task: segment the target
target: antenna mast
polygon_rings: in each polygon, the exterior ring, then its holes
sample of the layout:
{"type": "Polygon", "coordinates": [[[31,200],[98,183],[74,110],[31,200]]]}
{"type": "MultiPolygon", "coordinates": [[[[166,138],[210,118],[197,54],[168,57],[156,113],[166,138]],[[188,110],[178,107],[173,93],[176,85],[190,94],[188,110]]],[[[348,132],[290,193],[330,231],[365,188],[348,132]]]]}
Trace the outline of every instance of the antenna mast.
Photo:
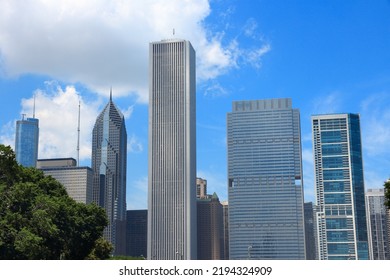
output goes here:
{"type": "Polygon", "coordinates": [[[79,98],[78,113],[78,127],[77,132],[78,130],[77,148],[77,166],[79,166],[79,161],[80,145],[80,100],[79,98]]]}
{"type": "Polygon", "coordinates": [[[34,96],[33,109],[33,118],[35,118],[35,102],[36,96],[34,92],[34,96]]]}

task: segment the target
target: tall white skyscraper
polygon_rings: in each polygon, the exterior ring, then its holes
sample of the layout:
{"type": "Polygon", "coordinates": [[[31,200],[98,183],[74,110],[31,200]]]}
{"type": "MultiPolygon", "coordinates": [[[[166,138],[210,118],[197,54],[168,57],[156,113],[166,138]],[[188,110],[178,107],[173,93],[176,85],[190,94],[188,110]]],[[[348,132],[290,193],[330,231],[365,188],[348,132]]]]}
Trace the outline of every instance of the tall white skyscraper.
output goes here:
{"type": "Polygon", "coordinates": [[[148,259],[196,259],[196,159],[196,129],[195,125],[196,109],[195,52],[189,41],[181,40],[162,40],[164,41],[150,43],[149,90],[149,158],[148,193],[148,259]]]}
{"type": "Polygon", "coordinates": [[[315,174],[317,214],[316,218],[318,235],[317,244],[319,259],[324,260],[342,260],[369,259],[364,188],[363,166],[360,125],[360,117],[356,114],[329,114],[312,116],[313,147],[315,174]]]}
{"type": "Polygon", "coordinates": [[[93,129],[92,142],[93,195],[93,201],[97,204],[105,209],[108,217],[109,224],[104,231],[104,237],[114,245],[114,255],[126,255],[126,177],[127,155],[127,135],[124,117],[112,100],[112,96],[110,94],[110,100],[103,110],[97,118],[93,129]]]}
{"type": "Polygon", "coordinates": [[[229,252],[231,260],[242,259],[278,259],[282,260],[297,259],[305,259],[305,244],[303,214],[303,194],[300,125],[299,111],[292,108],[292,99],[276,99],[233,102],[233,110],[227,116],[228,168],[229,222],[229,252]]]}

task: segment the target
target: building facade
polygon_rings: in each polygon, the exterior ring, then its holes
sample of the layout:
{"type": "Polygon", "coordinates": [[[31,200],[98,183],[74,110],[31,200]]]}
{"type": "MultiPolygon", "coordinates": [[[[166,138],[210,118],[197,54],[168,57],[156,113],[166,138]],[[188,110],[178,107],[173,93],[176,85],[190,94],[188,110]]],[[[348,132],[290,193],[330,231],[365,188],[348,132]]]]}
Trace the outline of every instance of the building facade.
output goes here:
{"type": "Polygon", "coordinates": [[[75,159],[71,158],[61,158],[59,159],[41,159],[37,161],[37,168],[43,171],[46,176],[50,175],[58,181],[65,187],[67,192],[69,196],[73,198],[75,201],[87,204],[92,202],[92,189],[93,173],[91,167],[78,167],[75,159]]]}
{"type": "Polygon", "coordinates": [[[223,216],[223,207],[216,193],[212,195],[207,195],[197,200],[197,260],[220,260],[224,259],[224,239],[223,216]]]}
{"type": "Polygon", "coordinates": [[[110,93],[110,100],[102,112],[98,116],[93,129],[92,142],[93,195],[93,201],[98,205],[104,208],[108,218],[109,224],[104,231],[104,237],[114,245],[114,255],[126,255],[126,176],[127,154],[127,136],[124,117],[112,100],[112,96],[110,93]]]}
{"type": "Polygon", "coordinates": [[[228,168],[229,231],[229,256],[231,260],[242,259],[278,259],[282,260],[297,259],[305,259],[305,242],[304,227],[301,147],[299,111],[292,108],[292,99],[276,99],[233,102],[233,109],[227,116],[228,168]]]}
{"type": "Polygon", "coordinates": [[[313,207],[313,203],[311,202],[305,202],[304,205],[304,211],[305,233],[306,255],[306,260],[313,260],[317,259],[316,242],[316,236],[315,231],[316,233],[315,220],[315,207],[313,207]]]}
{"type": "Polygon", "coordinates": [[[224,244],[223,248],[224,256],[224,260],[229,260],[229,224],[228,207],[229,209],[228,201],[223,201],[221,202],[223,209],[223,222],[224,240],[224,244]]]}
{"type": "Polygon", "coordinates": [[[19,120],[16,123],[15,151],[16,159],[18,163],[26,167],[36,167],[38,156],[39,129],[39,120],[35,118],[30,118],[19,120]]]}
{"type": "Polygon", "coordinates": [[[127,256],[147,258],[147,210],[127,210],[127,233],[126,254],[127,256]]]}
{"type": "Polygon", "coordinates": [[[368,245],[364,189],[363,166],[359,115],[355,114],[312,115],[313,147],[315,175],[317,212],[318,248],[319,259],[324,260],[363,259],[368,259],[368,245]]]}
{"type": "Polygon", "coordinates": [[[181,40],[166,40],[150,44],[149,87],[149,159],[148,192],[148,259],[196,259],[196,163],[196,134],[195,119],[196,115],[195,66],[195,52],[189,41],[181,40]]]}
{"type": "Polygon", "coordinates": [[[367,222],[368,230],[369,252],[370,259],[375,260],[390,260],[389,251],[389,234],[387,226],[388,224],[388,220],[387,209],[384,203],[385,203],[384,189],[383,188],[379,189],[368,189],[366,192],[366,204],[367,222]]]}
{"type": "Polygon", "coordinates": [[[201,178],[197,178],[196,181],[196,193],[197,199],[206,197],[207,195],[207,180],[201,178]]]}

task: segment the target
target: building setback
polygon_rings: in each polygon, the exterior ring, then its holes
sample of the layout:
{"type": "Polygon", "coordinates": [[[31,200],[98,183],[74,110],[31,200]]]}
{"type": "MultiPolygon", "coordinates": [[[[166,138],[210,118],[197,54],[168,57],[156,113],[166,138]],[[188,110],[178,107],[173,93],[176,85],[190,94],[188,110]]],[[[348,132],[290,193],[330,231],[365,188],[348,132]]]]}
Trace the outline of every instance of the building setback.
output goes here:
{"type": "Polygon", "coordinates": [[[189,41],[181,40],[166,40],[158,42],[150,43],[149,88],[149,153],[148,198],[148,259],[161,259],[165,260],[180,259],[196,259],[196,163],[196,133],[195,122],[196,104],[195,93],[195,52],[189,41]]]}
{"type": "Polygon", "coordinates": [[[303,194],[299,111],[292,108],[291,98],[279,99],[244,101],[233,102],[232,112],[227,114],[228,170],[229,230],[229,255],[231,260],[242,259],[305,259],[305,245],[303,211],[303,194]]]}
{"type": "Polygon", "coordinates": [[[126,181],[127,147],[127,137],[124,116],[112,101],[112,95],[110,92],[110,100],[102,112],[98,116],[93,129],[92,142],[92,158],[93,180],[93,201],[97,204],[105,209],[108,218],[109,224],[104,231],[104,238],[114,245],[114,255],[126,255],[126,181]]]}
{"type": "Polygon", "coordinates": [[[315,174],[317,214],[318,246],[319,260],[368,259],[368,246],[364,186],[360,123],[359,114],[330,114],[312,116],[313,147],[315,174]]]}

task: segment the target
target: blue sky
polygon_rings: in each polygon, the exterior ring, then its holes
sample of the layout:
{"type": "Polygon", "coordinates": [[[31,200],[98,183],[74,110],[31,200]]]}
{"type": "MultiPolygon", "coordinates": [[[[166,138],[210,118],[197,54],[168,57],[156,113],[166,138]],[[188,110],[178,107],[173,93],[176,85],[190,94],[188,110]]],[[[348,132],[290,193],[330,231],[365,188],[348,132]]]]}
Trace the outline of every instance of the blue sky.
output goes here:
{"type": "Polygon", "coordinates": [[[0,0],[0,143],[14,145],[15,123],[23,113],[32,116],[33,95],[36,95],[36,117],[40,119],[39,158],[62,157],[76,157],[78,101],[81,101],[81,165],[90,166],[92,127],[98,114],[107,102],[111,86],[114,100],[125,116],[128,135],[128,148],[127,201],[128,209],[147,208],[148,52],[149,42],[173,37],[191,40],[197,54],[197,176],[207,179],[209,193],[216,191],[222,201],[227,199],[226,176],[226,113],[231,110],[231,101],[291,97],[295,108],[300,109],[301,117],[305,201],[314,201],[313,167],[310,120],[311,114],[330,113],[359,113],[361,117],[366,188],[380,188],[390,174],[390,0],[366,1],[347,1],[210,0],[113,1],[103,0],[65,1],[23,1],[0,0]]]}

